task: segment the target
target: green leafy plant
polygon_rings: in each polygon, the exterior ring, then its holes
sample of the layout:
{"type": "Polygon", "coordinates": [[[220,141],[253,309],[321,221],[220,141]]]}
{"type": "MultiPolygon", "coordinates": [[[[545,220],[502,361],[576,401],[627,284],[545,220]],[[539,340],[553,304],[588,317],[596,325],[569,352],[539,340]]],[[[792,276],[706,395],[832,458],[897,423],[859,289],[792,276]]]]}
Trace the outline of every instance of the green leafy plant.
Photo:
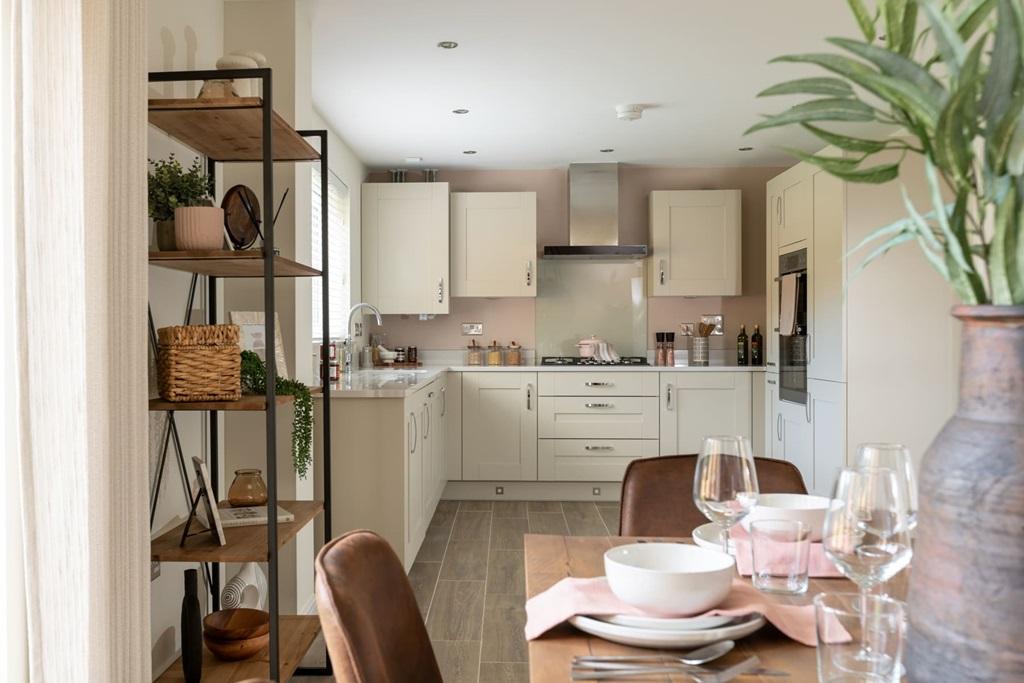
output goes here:
{"type": "Polygon", "coordinates": [[[193,206],[210,206],[214,189],[211,180],[204,170],[200,161],[197,157],[186,171],[179,162],[172,152],[166,160],[149,160],[151,169],[148,175],[148,206],[150,219],[160,221],[173,219],[175,208],[193,206]]]}
{"type": "Polygon", "coordinates": [[[758,96],[807,95],[815,97],[754,124],[747,132],[782,126],[799,126],[842,152],[838,155],[809,154],[789,149],[790,154],[848,182],[884,183],[899,177],[900,162],[907,153],[924,155],[932,210],[919,212],[903,191],[908,217],[876,230],[856,249],[880,241],[861,263],[861,268],[899,244],[915,240],[933,267],[947,279],[965,304],[1024,304],[1024,43],[1024,6],[1017,0],[879,0],[870,8],[867,0],[847,0],[864,39],[828,38],[841,52],[781,56],[772,61],[815,65],[831,75],[783,82],[762,92],[758,96]],[[821,128],[820,123],[877,122],[888,128],[876,137],[856,137],[821,128]],[[877,154],[897,151],[898,161],[873,159],[877,154]]]}
{"type": "MultiPolygon", "coordinates": [[[[292,453],[294,469],[303,480],[307,476],[312,459],[311,454],[312,431],[313,423],[311,394],[307,386],[301,382],[277,376],[276,381],[275,394],[280,395],[290,395],[294,397],[294,414],[292,428],[292,453]]],[[[266,369],[264,361],[253,351],[241,351],[241,380],[243,392],[247,393],[262,394],[266,391],[265,377],[266,369]]]]}

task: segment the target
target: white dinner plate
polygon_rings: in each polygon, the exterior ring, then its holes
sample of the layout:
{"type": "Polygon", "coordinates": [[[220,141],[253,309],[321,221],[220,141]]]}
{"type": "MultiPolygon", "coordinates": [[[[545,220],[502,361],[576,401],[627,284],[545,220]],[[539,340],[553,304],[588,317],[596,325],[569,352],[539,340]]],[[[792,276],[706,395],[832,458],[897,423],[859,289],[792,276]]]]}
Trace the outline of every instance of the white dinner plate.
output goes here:
{"type": "MultiPolygon", "coordinates": [[[[721,540],[721,527],[715,523],[709,522],[698,527],[692,531],[692,538],[695,544],[701,547],[721,551],[722,547],[721,540]]],[[[730,554],[734,554],[734,544],[730,541],[729,548],[730,554]]]]}
{"type": "Polygon", "coordinates": [[[686,648],[726,640],[737,640],[753,633],[766,624],[764,617],[759,614],[753,614],[749,620],[733,625],[704,630],[687,630],[673,631],[654,629],[646,629],[620,625],[585,616],[575,616],[570,619],[570,623],[581,631],[616,643],[638,647],[655,648],[686,648]]]}
{"type": "Polygon", "coordinates": [[[615,615],[611,616],[599,616],[591,617],[611,624],[644,629],[674,631],[678,632],[687,631],[709,630],[719,628],[735,619],[735,617],[721,615],[683,618],[673,618],[627,615],[615,615]]]}

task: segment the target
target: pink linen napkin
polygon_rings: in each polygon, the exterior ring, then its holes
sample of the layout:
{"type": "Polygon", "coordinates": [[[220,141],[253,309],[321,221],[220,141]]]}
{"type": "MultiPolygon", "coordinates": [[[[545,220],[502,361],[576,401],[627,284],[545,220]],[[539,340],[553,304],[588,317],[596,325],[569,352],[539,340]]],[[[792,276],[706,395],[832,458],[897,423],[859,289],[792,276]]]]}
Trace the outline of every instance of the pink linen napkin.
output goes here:
{"type": "MultiPolygon", "coordinates": [[[[527,623],[524,632],[527,640],[533,640],[573,616],[641,615],[645,613],[619,600],[612,592],[605,577],[581,579],[572,577],[563,579],[546,591],[535,596],[526,602],[527,623]]],[[[730,593],[721,604],[699,616],[738,616],[758,612],[790,638],[805,645],[816,646],[815,614],[813,605],[797,606],[780,604],[754,589],[747,580],[734,579],[730,593]]]]}
{"type": "MultiPolygon", "coordinates": [[[[738,524],[730,529],[730,543],[735,545],[735,556],[738,572],[744,576],[750,576],[752,572],[752,551],[750,535],[742,526],[738,524]]],[[[822,542],[810,543],[808,563],[808,572],[810,577],[823,578],[842,578],[843,575],[825,553],[822,542]]]]}

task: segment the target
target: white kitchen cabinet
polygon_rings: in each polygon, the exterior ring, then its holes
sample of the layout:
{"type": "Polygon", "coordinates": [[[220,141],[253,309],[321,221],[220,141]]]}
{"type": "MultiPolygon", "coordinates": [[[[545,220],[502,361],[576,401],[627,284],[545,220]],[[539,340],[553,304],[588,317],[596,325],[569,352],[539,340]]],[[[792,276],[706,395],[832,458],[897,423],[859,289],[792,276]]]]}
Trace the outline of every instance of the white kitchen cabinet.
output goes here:
{"type": "Polygon", "coordinates": [[[846,342],[846,311],[844,299],[846,286],[845,263],[846,246],[844,225],[845,217],[845,187],[843,182],[823,171],[817,171],[813,177],[813,234],[812,247],[808,252],[808,328],[807,351],[808,356],[807,377],[840,382],[846,379],[844,346],[846,342]]]}
{"type": "Polygon", "coordinates": [[[445,430],[445,480],[458,481],[463,479],[462,468],[462,388],[461,373],[448,372],[446,376],[446,382],[442,389],[441,399],[445,430]]]}
{"type": "Polygon", "coordinates": [[[729,296],[741,294],[741,190],[684,190],[680,191],[652,191],[649,196],[650,234],[651,246],[650,291],[653,296],[729,296]]]}
{"type": "Polygon", "coordinates": [[[764,380],[765,384],[764,399],[764,441],[765,447],[763,453],[754,453],[755,456],[768,457],[779,459],[784,459],[781,453],[781,446],[778,436],[780,426],[777,420],[776,410],[779,399],[778,374],[774,373],[766,373],[764,380]]]}
{"type": "Polygon", "coordinates": [[[539,374],[538,382],[540,396],[626,396],[658,396],[659,389],[657,373],[647,372],[607,371],[574,371],[568,372],[548,371],[539,374]]]}
{"type": "Polygon", "coordinates": [[[773,443],[773,457],[787,461],[795,465],[799,470],[809,492],[814,489],[815,458],[812,426],[809,418],[810,412],[808,406],[776,399],[773,412],[775,439],[773,443]]]}
{"type": "Polygon", "coordinates": [[[462,374],[463,409],[462,420],[463,479],[471,481],[525,481],[537,479],[537,373],[525,372],[467,372],[462,374]]]}
{"type": "Polygon", "coordinates": [[[813,171],[809,165],[798,165],[774,179],[768,184],[768,194],[771,199],[769,223],[773,226],[772,234],[775,248],[777,249],[811,238],[813,226],[813,171]]]}
{"type": "Polygon", "coordinates": [[[362,187],[361,231],[362,249],[362,296],[364,301],[374,304],[385,314],[447,314],[449,310],[449,187],[447,183],[364,183],[362,187]]]}
{"type": "Polygon", "coordinates": [[[629,463],[635,459],[659,456],[659,443],[657,439],[550,439],[540,438],[538,452],[538,479],[542,481],[575,481],[598,482],[603,481],[620,482],[629,463]]]}
{"type": "Polygon", "coordinates": [[[846,464],[846,387],[845,383],[808,379],[808,387],[814,458],[814,476],[813,483],[807,482],[809,490],[817,495],[830,496],[838,470],[846,464]]]}
{"type": "Polygon", "coordinates": [[[536,192],[472,192],[474,193],[451,193],[451,296],[456,297],[536,297],[536,220],[536,192]]]}
{"type": "Polygon", "coordinates": [[[430,429],[427,405],[427,395],[432,389],[432,384],[405,398],[404,402],[406,447],[405,482],[406,496],[405,515],[406,544],[418,546],[424,537],[429,520],[428,510],[432,512],[430,497],[432,474],[429,434],[430,429]]]}
{"type": "Polygon", "coordinates": [[[659,435],[658,397],[654,396],[648,397],[616,396],[611,397],[543,396],[539,398],[538,429],[540,438],[571,439],[598,438],[603,439],[657,439],[659,435]]]}
{"type": "Polygon", "coordinates": [[[752,427],[752,400],[751,373],[745,371],[725,372],[676,371],[660,373],[661,393],[660,400],[660,451],[662,455],[687,454],[699,453],[704,436],[717,434],[727,434],[751,437],[752,427]]]}

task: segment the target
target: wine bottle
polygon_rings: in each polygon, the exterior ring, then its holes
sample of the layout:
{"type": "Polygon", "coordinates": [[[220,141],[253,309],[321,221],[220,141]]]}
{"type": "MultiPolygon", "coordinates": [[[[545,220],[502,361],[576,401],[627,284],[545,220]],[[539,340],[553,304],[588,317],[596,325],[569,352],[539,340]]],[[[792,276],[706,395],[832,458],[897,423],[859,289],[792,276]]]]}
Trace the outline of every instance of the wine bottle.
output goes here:
{"type": "Polygon", "coordinates": [[[759,329],[759,325],[755,324],[753,333],[750,342],[750,353],[751,365],[758,366],[763,365],[763,338],[759,329]]]}
{"type": "Polygon", "coordinates": [[[744,325],[741,325],[740,332],[737,338],[737,366],[746,366],[749,364],[748,351],[748,337],[744,325]]]}

